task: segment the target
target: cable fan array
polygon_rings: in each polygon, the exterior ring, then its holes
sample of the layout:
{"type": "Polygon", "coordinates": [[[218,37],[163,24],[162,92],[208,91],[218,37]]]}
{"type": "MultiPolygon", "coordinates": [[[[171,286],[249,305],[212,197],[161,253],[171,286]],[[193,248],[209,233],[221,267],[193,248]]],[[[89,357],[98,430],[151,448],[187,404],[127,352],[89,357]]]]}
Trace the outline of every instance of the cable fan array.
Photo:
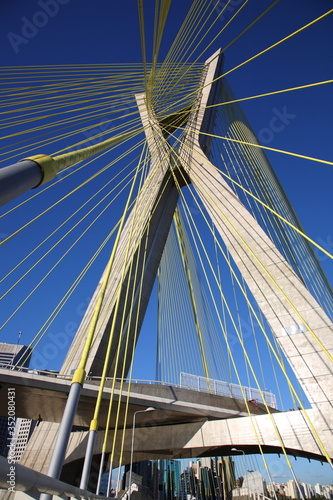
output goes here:
{"type": "MultiPolygon", "coordinates": [[[[8,205],[1,216],[4,226],[1,246],[18,259],[3,259],[1,279],[3,307],[0,326],[6,334],[21,323],[31,325],[29,347],[44,356],[45,368],[49,368],[53,357],[47,358],[47,339],[52,328],[61,328],[60,312],[73,324],[71,313],[88,289],[90,295],[97,284],[96,307],[87,310],[83,320],[75,316],[75,343],[70,347],[71,338],[56,362],[62,376],[70,376],[77,365],[84,371],[88,364],[99,385],[90,431],[99,432],[102,399],[108,386],[110,394],[101,449],[100,477],[108,460],[110,470],[123,464],[126,458],[126,439],[132,418],[131,393],[137,366],[136,349],[144,340],[156,344],[156,381],[178,385],[181,371],[205,379],[205,390],[213,392],[214,382],[221,381],[238,388],[238,396],[245,404],[265,469],[270,479],[269,465],[261,444],[253,407],[249,401],[248,390],[254,389],[267,414],[289,468],[294,476],[287,450],[273,416],[272,402],[267,399],[269,392],[277,395],[279,409],[301,408],[307,425],[318,446],[318,452],[331,464],[328,452],[307,412],[308,402],[271,330],[203,204],[184,173],[182,151],[191,156],[188,137],[191,132],[206,135],[207,150],[202,155],[227,182],[234,194],[251,213],[328,315],[332,317],[333,296],[331,288],[315,256],[312,245],[332,260],[332,255],[306,236],[265,155],[265,150],[282,154],[291,161],[296,157],[329,166],[333,162],[259,144],[240,106],[240,102],[330,85],[333,80],[310,83],[239,98],[234,96],[225,78],[325,19],[332,9],[216,77],[217,91],[213,105],[214,122],[210,131],[192,129],[193,117],[205,111],[200,105],[206,68],[202,61],[217,40],[223,40],[224,53],[275,8],[277,1],[248,19],[253,19],[230,40],[225,38],[229,26],[251,9],[251,2],[246,0],[230,13],[230,0],[222,7],[209,0],[194,0],[163,62],[159,58],[171,3],[167,0],[156,1],[153,41],[148,44],[143,0],[138,0],[143,64],[50,66],[1,68],[1,90],[0,127],[4,132],[0,155],[2,165],[41,152],[67,159],[66,165],[52,182],[8,205]],[[151,255],[160,206],[170,189],[178,201],[158,269],[156,308],[158,312],[156,325],[143,316],[149,297],[143,294],[152,264],[151,255]],[[154,199],[154,185],[162,180],[161,188],[154,199]],[[108,333],[99,347],[102,330],[108,333]],[[32,311],[38,311],[38,328],[35,319],[32,311]],[[140,107],[141,99],[145,104],[145,116],[140,107]],[[95,276],[104,273],[98,285],[95,276]]],[[[42,447],[37,438],[31,442],[28,460],[36,460],[42,447]]],[[[76,438],[85,439],[86,431],[77,429],[76,438]]],[[[323,349],[328,362],[332,362],[331,353],[323,349]]]]}

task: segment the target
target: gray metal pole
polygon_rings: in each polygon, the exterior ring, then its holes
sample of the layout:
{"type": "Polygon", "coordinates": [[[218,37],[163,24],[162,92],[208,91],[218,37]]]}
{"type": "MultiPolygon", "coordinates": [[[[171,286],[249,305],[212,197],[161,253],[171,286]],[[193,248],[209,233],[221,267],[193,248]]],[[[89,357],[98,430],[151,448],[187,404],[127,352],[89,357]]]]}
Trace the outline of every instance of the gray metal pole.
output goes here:
{"type": "Polygon", "coordinates": [[[234,448],[232,448],[231,451],[241,452],[243,455],[244,463],[245,475],[247,471],[246,462],[246,456],[245,451],[240,449],[234,448]]]}
{"type": "Polygon", "coordinates": [[[106,496],[107,497],[111,496],[110,494],[112,486],[112,481],[113,467],[113,463],[110,459],[109,472],[109,474],[107,487],[106,496]]]}
{"type": "Polygon", "coordinates": [[[1,206],[27,191],[39,185],[43,179],[43,173],[38,163],[31,160],[24,160],[17,163],[0,169],[0,206],[1,206]]]}
{"type": "Polygon", "coordinates": [[[120,480],[122,464],[120,463],[119,462],[118,469],[118,473],[116,486],[115,495],[117,498],[119,495],[119,490],[120,480]]]}
{"type": "Polygon", "coordinates": [[[101,456],[99,472],[97,485],[96,490],[96,494],[99,494],[101,481],[102,476],[103,472],[103,469],[105,457],[105,452],[103,451],[101,456]]]}
{"type": "Polygon", "coordinates": [[[132,472],[133,463],[134,447],[135,427],[135,423],[136,415],[139,413],[155,411],[155,407],[149,407],[144,410],[139,410],[135,412],[134,411],[133,420],[132,432],[131,443],[130,466],[129,482],[128,489],[128,500],[130,500],[131,496],[131,492],[132,472]]]}
{"type": "Polygon", "coordinates": [[[90,430],[89,432],[88,439],[84,463],[81,478],[80,485],[80,489],[86,489],[88,484],[89,477],[91,466],[93,456],[93,452],[95,441],[97,434],[98,433],[94,430],[90,430]]]}
{"type": "Polygon", "coordinates": [[[296,476],[292,467],[291,468],[291,472],[293,476],[294,480],[296,484],[297,489],[300,496],[301,500],[305,500],[304,497],[303,493],[298,480],[297,480],[296,476]]]}
{"type": "Polygon", "coordinates": [[[273,482],[269,469],[267,467],[267,472],[270,482],[270,483],[272,487],[273,495],[275,500],[279,500],[277,498],[277,496],[273,482]]]}
{"type": "Polygon", "coordinates": [[[0,206],[8,202],[32,188],[34,188],[53,179],[59,171],[69,166],[85,160],[102,151],[108,148],[137,135],[142,130],[131,130],[131,131],[108,139],[92,146],[53,157],[43,154],[39,154],[28,157],[12,165],[0,169],[0,206]]]}
{"type": "MultiPolygon", "coordinates": [[[[47,475],[55,479],[59,479],[71,431],[82,387],[81,383],[75,382],[71,385],[65,409],[59,429],[54,449],[47,473],[47,475]]],[[[46,494],[41,494],[40,500],[52,500],[52,495],[46,494]]]]}
{"type": "MultiPolygon", "coordinates": [[[[133,460],[134,444],[135,428],[135,424],[136,414],[142,411],[144,412],[146,410],[140,410],[136,412],[134,412],[133,419],[132,433],[131,440],[131,444],[130,463],[129,475],[128,492],[128,500],[130,500],[131,494],[131,488],[132,474],[133,460]]],[[[125,491],[126,489],[126,480],[125,482],[125,491]]]]}

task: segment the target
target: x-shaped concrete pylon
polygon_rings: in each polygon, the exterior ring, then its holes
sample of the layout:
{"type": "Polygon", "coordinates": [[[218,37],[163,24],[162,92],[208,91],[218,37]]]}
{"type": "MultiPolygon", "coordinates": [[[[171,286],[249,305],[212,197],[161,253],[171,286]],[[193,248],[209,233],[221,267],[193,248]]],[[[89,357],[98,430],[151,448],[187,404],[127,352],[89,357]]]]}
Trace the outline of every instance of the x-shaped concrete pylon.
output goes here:
{"type": "MultiPolygon", "coordinates": [[[[149,172],[122,232],[97,327],[95,339],[88,360],[87,371],[99,376],[103,366],[105,349],[111,332],[113,340],[109,370],[111,376],[121,376],[122,366],[115,367],[117,346],[120,340],[120,358],[125,364],[125,374],[129,368],[132,354],[156,275],[178,198],[178,192],[182,185],[191,182],[192,186],[209,215],[260,308],[310,402],[315,415],[316,426],[303,414],[309,429],[309,435],[315,433],[318,437],[318,453],[325,455],[323,442],[332,457],[333,445],[327,446],[328,441],[333,442],[333,379],[332,375],[333,325],[326,315],[270,239],[234,193],[206,155],[209,145],[206,133],[210,130],[214,108],[207,108],[214,100],[219,81],[222,54],[214,54],[206,64],[197,102],[189,114],[184,137],[178,149],[173,149],[166,140],[162,128],[144,94],[136,97],[151,157],[151,164],[149,172]],[[116,321],[111,321],[116,310],[118,315],[116,321]],[[131,283],[129,295],[126,291],[128,283],[131,283]],[[125,343],[125,334],[129,336],[129,343],[125,343]]],[[[100,289],[99,284],[84,317],[62,368],[62,373],[68,373],[77,367],[80,358],[82,342],[90,322],[100,289]]],[[[250,143],[253,139],[244,124],[244,133],[248,135],[250,143]]]]}

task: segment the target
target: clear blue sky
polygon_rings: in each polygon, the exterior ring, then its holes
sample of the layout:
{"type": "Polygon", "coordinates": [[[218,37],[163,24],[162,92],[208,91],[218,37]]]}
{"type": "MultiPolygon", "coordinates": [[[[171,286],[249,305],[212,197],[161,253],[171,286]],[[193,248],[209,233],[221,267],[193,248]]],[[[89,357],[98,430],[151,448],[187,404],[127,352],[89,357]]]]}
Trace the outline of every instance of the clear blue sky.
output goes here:
{"type": "MultiPolygon", "coordinates": [[[[13,0],[0,6],[0,60],[2,66],[12,66],[91,63],[133,63],[142,61],[136,1],[74,0],[31,1],[13,0]]],[[[254,130],[266,146],[333,161],[333,144],[331,136],[333,128],[333,108],[332,85],[252,100],[242,106],[254,130]],[[272,131],[271,122],[277,112],[285,115],[285,122],[278,132],[272,131]]],[[[333,15],[263,56],[230,74],[228,79],[237,97],[244,97],[325,80],[332,79],[333,15]]],[[[332,253],[333,249],[333,229],[332,224],[333,202],[332,192],[333,180],[333,166],[290,157],[276,153],[267,154],[308,235],[332,253]]],[[[281,0],[271,13],[225,52],[225,71],[230,69],[332,8],[331,0],[281,0]]],[[[94,269],[95,277],[90,277],[63,316],[53,326],[53,332],[68,330],[68,338],[80,320],[82,312],[103,268],[103,263],[98,263],[94,269]]],[[[28,343],[40,324],[38,301],[15,318],[4,329],[3,342],[16,342],[18,331],[23,330],[22,342],[28,343]]],[[[165,55],[191,2],[187,0],[173,1],[162,44],[160,59],[165,55]]],[[[219,37],[201,58],[203,62],[218,48],[223,47],[250,22],[245,14],[238,23],[233,23],[223,36],[219,37]]],[[[2,263],[10,261],[17,250],[19,254],[36,234],[25,234],[0,250],[2,263]]],[[[311,482],[333,483],[333,476],[327,466],[318,468],[311,463],[308,469],[302,465],[303,479],[312,477],[311,482]],[[323,470],[327,474],[320,477],[323,470]]],[[[43,300],[39,299],[42,309],[47,296],[52,300],[60,290],[65,278],[63,270],[45,290],[43,300]]],[[[62,346],[56,346],[45,367],[52,369],[59,369],[64,353],[62,346]]],[[[152,40],[153,0],[145,0],[147,31],[147,40],[152,40]]],[[[155,366],[147,370],[145,363],[137,363],[137,378],[153,378],[155,366]]],[[[329,278],[333,283],[333,267],[330,258],[320,255],[320,261],[329,278]]],[[[268,2],[251,0],[253,13],[262,11],[268,2]]],[[[12,232],[5,220],[0,228],[1,238],[12,232]]],[[[287,472],[279,464],[276,481],[283,481],[287,472]]],[[[4,305],[10,309],[16,301],[9,301],[4,305]]],[[[146,352],[148,343],[144,343],[138,347],[146,352]]],[[[242,1],[232,0],[231,5],[238,6],[242,1]]],[[[47,343],[53,342],[49,337],[47,343]]]]}

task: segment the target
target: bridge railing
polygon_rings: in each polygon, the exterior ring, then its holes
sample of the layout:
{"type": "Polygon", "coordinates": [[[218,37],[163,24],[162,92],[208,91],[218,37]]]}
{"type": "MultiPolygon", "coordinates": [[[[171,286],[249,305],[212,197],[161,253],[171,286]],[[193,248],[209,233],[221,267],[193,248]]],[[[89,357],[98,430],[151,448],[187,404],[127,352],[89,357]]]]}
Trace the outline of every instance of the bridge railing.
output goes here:
{"type": "Polygon", "coordinates": [[[41,493],[55,495],[64,498],[71,497],[78,500],[86,499],[87,500],[104,500],[105,497],[91,493],[48,476],[44,474],[19,464],[0,456],[0,488],[11,493],[18,491],[24,492],[31,497],[38,500],[41,493]]]}
{"type": "MultiPolygon", "coordinates": [[[[29,368],[22,366],[7,364],[0,364],[0,369],[13,370],[16,372],[21,372],[28,373],[31,375],[41,375],[61,379],[68,380],[72,380],[74,374],[62,374],[57,371],[53,370],[43,370],[39,369],[29,368]]],[[[138,379],[121,379],[116,378],[116,382],[136,384],[162,385],[169,386],[180,387],[179,384],[154,380],[138,379]]],[[[87,374],[86,379],[87,382],[93,382],[99,383],[103,377],[95,376],[91,374],[87,374]]],[[[113,377],[107,377],[105,381],[113,381],[113,377]]]]}
{"type": "MultiPolygon", "coordinates": [[[[272,408],[276,408],[276,396],[272,392],[266,391],[261,392],[256,388],[242,386],[232,383],[181,372],[180,377],[180,384],[153,380],[135,379],[123,379],[124,383],[138,384],[161,385],[176,387],[203,392],[210,393],[235,399],[244,400],[244,394],[247,401],[251,401],[260,403],[264,402],[261,394],[263,394],[265,402],[272,408]]],[[[59,374],[59,372],[51,370],[38,370],[31,368],[8,365],[4,366],[0,365],[0,368],[4,368],[17,371],[22,371],[34,375],[44,375],[50,377],[55,377],[61,379],[68,380],[72,380],[72,374],[59,374]]],[[[98,384],[102,378],[88,373],[86,380],[89,383],[98,384]]],[[[113,381],[113,377],[108,377],[105,381],[113,381]]],[[[120,383],[121,379],[115,379],[120,383]]]]}
{"type": "Polygon", "coordinates": [[[260,391],[256,388],[242,386],[224,381],[217,380],[195,375],[181,372],[180,377],[180,387],[187,388],[193,390],[197,390],[201,392],[205,392],[237,399],[244,400],[244,395],[246,400],[261,403],[266,402],[269,407],[276,408],[276,397],[273,393],[266,391],[260,391]]]}

